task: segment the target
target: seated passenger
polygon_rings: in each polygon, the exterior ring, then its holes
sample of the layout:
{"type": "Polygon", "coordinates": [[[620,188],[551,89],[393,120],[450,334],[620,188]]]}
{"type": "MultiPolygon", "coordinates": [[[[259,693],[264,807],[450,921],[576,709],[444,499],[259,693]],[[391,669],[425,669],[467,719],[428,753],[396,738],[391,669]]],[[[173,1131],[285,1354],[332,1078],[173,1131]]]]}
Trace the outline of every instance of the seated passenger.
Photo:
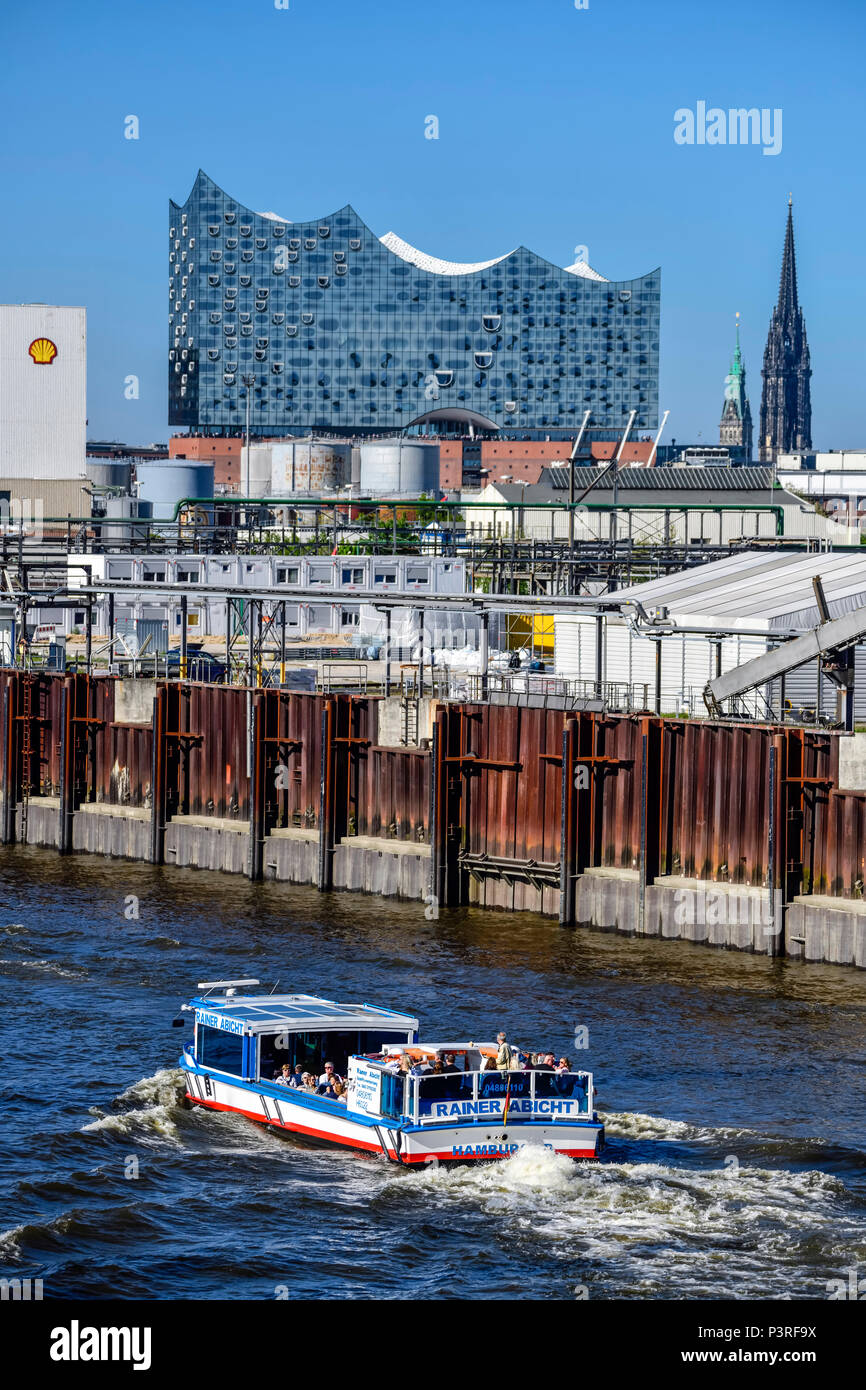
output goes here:
{"type": "Polygon", "coordinates": [[[319,1077],[319,1088],[330,1086],[333,1080],[343,1080],[335,1070],[333,1063],[327,1061],[324,1065],[324,1071],[319,1077]]]}
{"type": "Polygon", "coordinates": [[[548,1052],[541,1057],[537,1064],[536,1069],[544,1071],[552,1072],[554,1069],[555,1054],[548,1052]]]}
{"type": "Polygon", "coordinates": [[[275,1083],[288,1086],[290,1083],[290,1070],[288,1064],[284,1063],[279,1071],[274,1076],[275,1083]]]}
{"type": "Polygon", "coordinates": [[[297,1088],[301,1088],[303,1084],[303,1077],[302,1064],[298,1063],[295,1064],[294,1071],[288,1083],[291,1087],[297,1088]]]}
{"type": "Polygon", "coordinates": [[[566,1057],[561,1057],[558,1064],[555,1069],[558,1074],[567,1073],[570,1071],[570,1066],[569,1061],[566,1057]]]}
{"type": "Polygon", "coordinates": [[[430,1069],[425,1056],[420,1056],[411,1069],[411,1075],[416,1076],[428,1075],[430,1069]]]}
{"type": "Polygon", "coordinates": [[[332,1085],[332,1097],[343,1104],[347,1104],[347,1087],[339,1080],[335,1080],[332,1085]]]}
{"type": "Polygon", "coordinates": [[[400,1059],[398,1069],[401,1074],[407,1075],[412,1073],[413,1066],[411,1058],[408,1053],[403,1053],[400,1059]]]}
{"type": "Polygon", "coordinates": [[[450,1053],[445,1055],[443,1067],[444,1072],[449,1073],[457,1073],[459,1070],[455,1062],[455,1055],[450,1053]]]}
{"type": "Polygon", "coordinates": [[[316,1077],[312,1074],[308,1072],[303,1072],[303,1089],[311,1093],[315,1093],[317,1090],[317,1084],[316,1077]]]}
{"type": "Polygon", "coordinates": [[[493,1057],[488,1057],[485,1062],[481,1070],[485,1072],[496,1071],[499,1069],[496,1061],[493,1057]]]}

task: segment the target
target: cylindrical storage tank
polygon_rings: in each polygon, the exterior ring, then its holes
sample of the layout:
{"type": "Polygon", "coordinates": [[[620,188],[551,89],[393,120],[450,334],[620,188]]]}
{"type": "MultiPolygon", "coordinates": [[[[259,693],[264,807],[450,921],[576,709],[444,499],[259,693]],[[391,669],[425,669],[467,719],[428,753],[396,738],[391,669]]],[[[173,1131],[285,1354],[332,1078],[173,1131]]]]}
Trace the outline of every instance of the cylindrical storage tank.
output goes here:
{"type": "Polygon", "coordinates": [[[250,451],[248,477],[245,467],[245,445],[241,451],[241,469],[239,481],[239,490],[243,494],[245,488],[247,497],[258,498],[269,496],[271,492],[272,449],[276,447],[268,442],[250,445],[250,451]]]}
{"type": "Polygon", "coordinates": [[[129,493],[131,489],[131,480],[132,466],[129,461],[97,458],[87,458],[85,467],[88,480],[96,487],[122,488],[125,493],[129,493]]]}
{"type": "Polygon", "coordinates": [[[146,540],[149,528],[147,516],[149,508],[131,496],[106,497],[105,520],[101,523],[100,532],[103,541],[119,545],[128,545],[134,540],[146,540]],[[142,521],[134,520],[140,516],[144,517],[142,521]]]}
{"type": "Polygon", "coordinates": [[[360,445],[360,486],[362,495],[375,495],[400,493],[417,497],[422,493],[438,495],[440,484],[440,453],[438,444],[411,440],[392,439],[365,443],[360,445]]]}
{"type": "Polygon", "coordinates": [[[177,503],[185,498],[213,499],[214,464],[210,462],[198,462],[190,460],[171,459],[138,463],[136,471],[140,498],[152,504],[152,514],[154,521],[174,521],[177,503]]]}
{"type": "Polygon", "coordinates": [[[293,440],[272,444],[271,493],[274,497],[291,496],[297,493],[314,494],[336,491],[350,480],[351,464],[351,446],[326,440],[293,440]]]}

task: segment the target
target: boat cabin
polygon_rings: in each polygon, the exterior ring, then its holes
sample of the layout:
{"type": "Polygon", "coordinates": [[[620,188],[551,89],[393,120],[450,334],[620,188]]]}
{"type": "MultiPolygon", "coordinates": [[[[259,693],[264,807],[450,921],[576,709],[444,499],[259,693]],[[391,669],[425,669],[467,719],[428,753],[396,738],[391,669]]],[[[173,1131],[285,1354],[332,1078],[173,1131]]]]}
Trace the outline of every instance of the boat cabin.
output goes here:
{"type": "MultiPolygon", "coordinates": [[[[343,1004],[309,995],[245,995],[217,982],[198,988],[223,989],[223,993],[209,993],[193,998],[187,1008],[195,1012],[195,1030],[192,1054],[199,1067],[255,1084],[272,1082],[286,1062],[293,1073],[297,1064],[318,1078],[327,1062],[332,1062],[337,1073],[345,1077],[351,1055],[380,1054],[387,1048],[410,1045],[416,1042],[419,1024],[417,1018],[365,1004],[343,1004]]],[[[243,985],[259,983],[245,980],[243,985]]]]}

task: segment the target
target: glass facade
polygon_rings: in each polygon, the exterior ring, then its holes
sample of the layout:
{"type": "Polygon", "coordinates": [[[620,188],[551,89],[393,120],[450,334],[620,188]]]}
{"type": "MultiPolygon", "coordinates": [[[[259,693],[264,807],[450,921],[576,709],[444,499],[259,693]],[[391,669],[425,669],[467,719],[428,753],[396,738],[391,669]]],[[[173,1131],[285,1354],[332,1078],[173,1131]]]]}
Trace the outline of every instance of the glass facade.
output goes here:
{"type": "Polygon", "coordinates": [[[249,424],[254,435],[288,434],[308,428],[359,434],[408,429],[429,418],[472,418],[478,426],[496,429],[576,431],[589,408],[592,426],[620,430],[634,408],[636,430],[657,425],[660,271],[628,281],[594,279],[555,266],[522,247],[495,262],[460,273],[442,273],[387,247],[348,206],[325,218],[299,224],[252,212],[233,200],[201,172],[184,206],[169,203],[169,422],[203,432],[242,432],[246,414],[246,377],[253,376],[249,424]]]}

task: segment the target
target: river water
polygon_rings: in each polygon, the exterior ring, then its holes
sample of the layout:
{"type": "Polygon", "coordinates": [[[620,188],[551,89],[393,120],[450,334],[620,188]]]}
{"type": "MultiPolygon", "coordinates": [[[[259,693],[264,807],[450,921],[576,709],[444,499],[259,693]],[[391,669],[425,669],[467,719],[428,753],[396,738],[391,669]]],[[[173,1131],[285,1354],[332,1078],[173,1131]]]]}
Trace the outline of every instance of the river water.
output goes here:
{"type": "Polygon", "coordinates": [[[249,882],[234,877],[15,848],[0,851],[0,963],[3,1055],[0,1148],[0,1276],[42,1277],[46,1296],[97,1298],[495,1298],[826,1299],[833,1280],[866,1279],[866,976],[857,972],[560,928],[545,918],[468,910],[427,921],[421,905],[249,882]],[[527,1150],[493,1166],[406,1172],[373,1158],[309,1149],[236,1117],[183,1108],[177,1058],[184,1033],[169,1022],[200,979],[251,976],[279,987],[416,1012],[425,1035],[491,1037],[503,1025],[520,1045],[550,1048],[593,1070],[609,1140],[603,1160],[594,1166],[527,1150]],[[588,1029],[589,1048],[574,1050],[578,1027],[588,1029]]]}

